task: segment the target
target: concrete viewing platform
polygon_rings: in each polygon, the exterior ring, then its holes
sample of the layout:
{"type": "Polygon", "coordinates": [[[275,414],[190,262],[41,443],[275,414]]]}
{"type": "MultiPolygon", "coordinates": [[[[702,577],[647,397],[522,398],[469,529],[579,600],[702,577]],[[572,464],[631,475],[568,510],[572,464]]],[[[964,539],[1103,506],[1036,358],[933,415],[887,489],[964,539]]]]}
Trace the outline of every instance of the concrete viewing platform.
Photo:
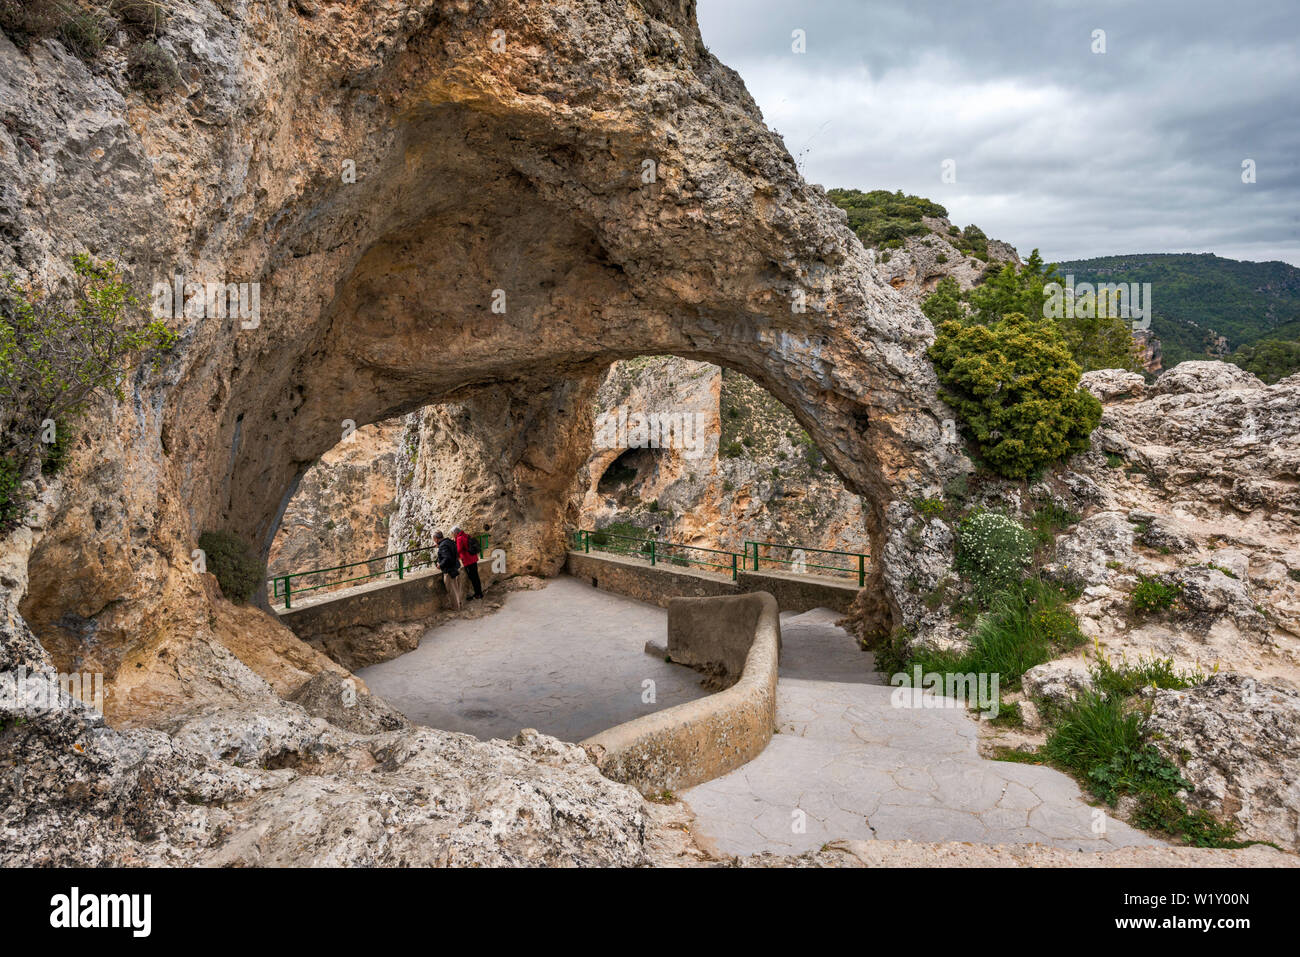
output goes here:
{"type": "MultiPolygon", "coordinates": [[[[968,841],[983,844],[1037,843],[1081,852],[1161,843],[1090,805],[1073,778],[1048,767],[989,760],[976,753],[977,716],[952,702],[927,696],[936,707],[897,707],[871,659],[836,622],[837,612],[818,609],[781,615],[782,647],[776,703],[777,732],[759,755],[737,769],[676,794],[694,813],[693,833],[701,845],[720,855],[760,853],[799,854],[834,840],[968,841]]],[[[526,726],[575,742],[626,721],[706,696],[697,672],[642,652],[646,641],[664,642],[668,614],[656,605],[613,594],[582,579],[563,576],[534,591],[511,592],[500,610],[488,616],[452,621],[428,632],[416,651],[357,672],[370,688],[418,723],[487,738],[509,738],[526,726]]]]}

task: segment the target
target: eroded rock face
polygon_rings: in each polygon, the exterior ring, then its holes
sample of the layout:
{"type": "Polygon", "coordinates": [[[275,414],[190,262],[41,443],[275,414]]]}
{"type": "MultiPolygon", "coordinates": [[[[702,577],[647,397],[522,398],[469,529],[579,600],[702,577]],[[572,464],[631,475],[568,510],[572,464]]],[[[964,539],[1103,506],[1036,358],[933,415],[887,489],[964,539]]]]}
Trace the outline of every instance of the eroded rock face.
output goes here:
{"type": "Polygon", "coordinates": [[[1149,724],[1157,734],[1155,743],[1193,785],[1187,803],[1235,821],[1250,839],[1269,841],[1293,850],[1300,848],[1300,748],[1300,694],[1290,682],[1261,681],[1238,674],[1213,675],[1202,685],[1183,691],[1157,691],[1149,724]]]}
{"type": "MultiPolygon", "coordinates": [[[[159,41],[178,58],[183,87],[153,101],[128,91],[115,39],[94,74],[51,40],[22,53],[0,37],[0,178],[4,183],[4,265],[25,279],[58,275],[74,250],[117,260],[142,291],[173,280],[259,284],[260,316],[173,316],[180,340],[161,366],[132,376],[123,402],[104,402],[82,423],[53,513],[28,538],[30,580],[8,590],[6,662],[35,654],[24,619],[33,623],[57,666],[105,673],[118,724],[164,724],[169,730],[114,731],[65,712],[30,722],[4,753],[24,755],[42,791],[7,797],[5,855],[13,860],[149,862],[201,858],[309,863],[471,860],[635,862],[640,851],[639,798],[613,791],[580,756],[554,744],[480,745],[427,732],[393,731],[383,747],[330,728],[279,697],[331,667],[275,623],[251,608],[232,612],[190,560],[200,532],[225,528],[269,550],[290,491],[308,466],[336,444],[346,421],[363,426],[435,404],[505,416],[521,396],[558,395],[623,357],[669,353],[738,367],[787,404],[849,487],[869,500],[868,533],[884,540],[884,503],[961,462],[940,440],[944,415],[924,353],[933,331],[921,315],[878,279],[867,256],[819,189],[807,186],[735,75],[706,52],[688,3],[532,3],[371,0],[327,6],[177,3],[159,41]],[[221,844],[216,834],[234,821],[261,836],[260,850],[221,844]],[[418,834],[419,840],[364,841],[344,833],[342,821],[366,820],[367,834],[418,834]],[[321,828],[306,845],[275,829],[309,815],[321,828]],[[470,809],[494,803],[514,812],[498,833],[470,809]],[[302,761],[328,770],[337,790],[288,766],[302,761]],[[228,753],[276,768],[233,769],[228,753]]],[[[526,566],[558,560],[557,512],[567,507],[567,486],[550,502],[566,441],[522,436],[478,478],[480,455],[438,466],[462,471],[463,511],[485,516],[494,490],[536,489],[533,498],[499,506],[512,522],[510,546],[526,566]]]]}
{"type": "Polygon", "coordinates": [[[370,425],[350,433],[306,472],[289,502],[268,556],[268,575],[335,567],[386,554],[390,521],[396,506],[396,482],[403,450],[399,445],[403,430],[400,420],[370,425]]]}
{"type": "Polygon", "coordinates": [[[488,561],[497,549],[504,551],[505,575],[554,575],[562,564],[566,529],[578,520],[569,492],[591,444],[590,404],[597,382],[590,376],[563,383],[546,381],[516,384],[463,402],[428,408],[407,417],[403,444],[408,456],[399,464],[395,512],[387,543],[390,553],[428,544],[436,528],[449,535],[456,525],[471,534],[489,535],[488,561]]]}
{"type": "Polygon", "coordinates": [[[598,415],[593,448],[579,481],[580,522],[587,529],[627,523],[674,542],[740,551],[746,540],[795,543],[805,546],[861,552],[871,551],[866,518],[870,505],[844,487],[805,432],[782,405],[749,380],[711,364],[668,357],[652,357],[615,364],[605,378],[593,403],[598,415]],[[680,437],[653,428],[638,436],[634,416],[674,416],[689,417],[690,429],[680,437]]]}
{"type": "Polygon", "coordinates": [[[925,235],[904,237],[902,248],[875,252],[876,262],[881,275],[893,287],[918,302],[931,293],[943,278],[952,278],[961,290],[969,289],[983,280],[989,271],[1007,263],[1020,265],[1021,261],[1013,246],[996,240],[989,240],[987,261],[968,256],[951,241],[953,225],[946,217],[923,217],[922,222],[931,231],[925,235]]]}
{"type": "MultiPolygon", "coordinates": [[[[260,283],[261,321],[252,329],[233,319],[181,319],[181,343],[160,372],[133,379],[129,401],[108,408],[85,428],[68,481],[78,489],[39,546],[27,609],[41,634],[59,631],[68,647],[95,636],[93,664],[115,675],[125,648],[204,628],[207,603],[187,558],[200,531],[223,526],[268,548],[295,477],[338,441],[343,421],[366,424],[433,403],[482,401],[500,389],[530,389],[598,371],[614,359],[647,351],[728,362],[784,400],[849,486],[873,503],[870,534],[884,536],[882,505],[905,487],[953,467],[928,362],[929,323],[878,279],[865,253],[820,191],[805,184],[735,76],[705,51],[689,11],[672,3],[619,9],[595,2],[453,6],[371,0],[312,17],[295,7],[256,12],[177,4],[175,45],[194,86],[156,104],[124,94],[112,71],[96,77],[45,44],[26,56],[4,42],[7,103],[59,162],[57,189],[46,189],[33,169],[11,162],[23,248],[15,258],[30,273],[44,254],[81,247],[122,260],[143,287],[172,277],[260,283]],[[89,98],[112,151],[73,149],[61,112],[89,98]],[[147,235],[88,220],[87,210],[136,210],[129,222],[153,225],[147,235]],[[220,39],[192,56],[180,42],[196,31],[220,39]],[[504,53],[489,47],[493,28],[506,32],[504,53]],[[655,162],[655,182],[642,183],[644,160],[655,162]]],[[[519,531],[521,551],[541,550],[519,531]]]]}

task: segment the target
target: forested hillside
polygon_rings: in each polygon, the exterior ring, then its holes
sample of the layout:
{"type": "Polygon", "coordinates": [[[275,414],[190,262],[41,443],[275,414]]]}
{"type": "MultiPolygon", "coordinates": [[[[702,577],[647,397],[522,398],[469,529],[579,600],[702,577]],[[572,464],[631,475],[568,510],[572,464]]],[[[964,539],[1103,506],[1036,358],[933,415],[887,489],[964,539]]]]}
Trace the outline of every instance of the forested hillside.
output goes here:
{"type": "Polygon", "coordinates": [[[1076,282],[1148,282],[1152,284],[1153,331],[1163,342],[1166,369],[1187,359],[1222,357],[1243,346],[1250,346],[1267,339],[1300,340],[1300,269],[1285,263],[1236,261],[1209,254],[1139,254],[1061,262],[1058,270],[1063,275],[1073,274],[1076,282]]]}

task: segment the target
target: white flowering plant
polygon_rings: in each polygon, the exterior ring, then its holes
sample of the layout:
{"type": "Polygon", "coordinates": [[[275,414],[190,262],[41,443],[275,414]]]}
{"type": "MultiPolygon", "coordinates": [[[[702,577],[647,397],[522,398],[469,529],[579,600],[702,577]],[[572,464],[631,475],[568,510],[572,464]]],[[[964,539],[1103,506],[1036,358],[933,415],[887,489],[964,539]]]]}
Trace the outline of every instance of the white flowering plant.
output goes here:
{"type": "Polygon", "coordinates": [[[1034,541],[1033,535],[1014,519],[998,512],[979,510],[966,517],[958,527],[957,568],[972,585],[977,598],[984,602],[1000,590],[1019,581],[1031,558],[1034,541]]]}

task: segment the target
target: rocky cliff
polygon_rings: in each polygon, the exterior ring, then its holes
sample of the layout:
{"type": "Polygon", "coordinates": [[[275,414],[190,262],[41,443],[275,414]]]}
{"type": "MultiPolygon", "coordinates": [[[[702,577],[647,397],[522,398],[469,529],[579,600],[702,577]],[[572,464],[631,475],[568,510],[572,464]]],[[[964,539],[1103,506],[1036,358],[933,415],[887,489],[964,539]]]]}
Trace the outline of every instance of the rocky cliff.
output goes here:
{"type": "Polygon", "coordinates": [[[399,420],[370,425],[349,433],[339,444],[324,454],[304,475],[287,506],[268,556],[268,575],[338,566],[387,553],[391,518],[396,508],[397,484],[403,462],[409,462],[410,453],[400,443],[405,428],[399,420]]]}
{"type": "MultiPolygon", "coordinates": [[[[194,296],[166,313],[180,339],[159,367],[145,367],[82,420],[62,478],[29,487],[44,508],[6,541],[4,666],[103,673],[108,728],[61,705],[47,714],[5,704],[5,750],[41,773],[4,781],[6,853],[36,852],[58,825],[79,837],[51,860],[171,859],[246,789],[313,789],[329,778],[305,773],[331,747],[358,768],[399,767],[422,747],[460,763],[457,737],[392,730],[393,739],[337,742],[287,695],[336,668],[256,608],[231,606],[191,559],[202,531],[224,529],[269,552],[291,493],[306,469],[337,443],[346,422],[364,426],[433,405],[471,410],[471,422],[514,421],[527,431],[503,453],[461,455],[437,464],[522,566],[557,563],[573,474],[590,452],[590,438],[565,411],[584,401],[576,383],[631,355],[673,354],[739,369],[786,403],[847,486],[870,502],[865,525],[877,548],[888,536],[887,503],[965,464],[959,451],[941,443],[944,413],[924,354],[931,326],[887,285],[821,190],[808,186],[735,75],[706,51],[689,2],[439,3],[423,0],[171,3],[155,41],[176,65],[176,83],[146,90],[131,81],[135,39],[110,29],[105,47],[83,61],[50,37],[21,48],[0,37],[0,256],[21,282],[54,279],[78,251],[119,262],[140,294],[179,282],[240,286],[260,308],[233,314],[194,296]],[[312,732],[285,746],[279,718],[312,732]]],[[[358,773],[352,816],[416,804],[399,779],[358,773]]],[[[475,825],[437,809],[477,805],[448,775],[432,786],[423,813],[455,831],[475,825]]],[[[517,755],[522,778],[578,782],[588,771],[525,749],[517,755]]],[[[611,793],[619,845],[635,858],[644,836],[636,809],[611,793]]],[[[352,860],[344,831],[327,830],[306,860],[352,860]]],[[[564,816],[592,840],[575,842],[572,860],[602,860],[595,820],[564,816]]],[[[539,858],[560,847],[557,829],[530,826],[539,858]]],[[[881,615],[897,610],[895,582],[881,579],[881,615]]],[[[501,841],[484,846],[484,861],[509,857],[501,841]]],[[[452,436],[465,425],[451,413],[437,428],[452,436]]],[[[206,832],[238,854],[224,828],[206,832]]]]}

